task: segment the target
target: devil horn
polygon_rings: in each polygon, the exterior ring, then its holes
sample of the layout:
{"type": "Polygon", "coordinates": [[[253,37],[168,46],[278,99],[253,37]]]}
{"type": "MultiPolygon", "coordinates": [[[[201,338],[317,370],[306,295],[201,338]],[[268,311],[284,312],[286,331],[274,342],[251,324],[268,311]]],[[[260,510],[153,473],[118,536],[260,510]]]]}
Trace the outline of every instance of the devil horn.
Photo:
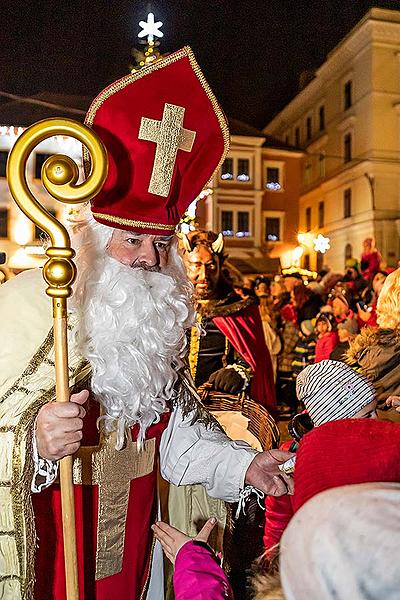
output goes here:
{"type": "Polygon", "coordinates": [[[181,241],[183,247],[188,253],[192,252],[192,248],[191,247],[190,242],[186,234],[182,232],[177,232],[177,236],[181,241]]]}
{"type": "Polygon", "coordinates": [[[224,244],[224,240],[223,235],[222,233],[219,233],[217,238],[212,244],[212,248],[215,253],[219,253],[222,252],[224,244]]]}

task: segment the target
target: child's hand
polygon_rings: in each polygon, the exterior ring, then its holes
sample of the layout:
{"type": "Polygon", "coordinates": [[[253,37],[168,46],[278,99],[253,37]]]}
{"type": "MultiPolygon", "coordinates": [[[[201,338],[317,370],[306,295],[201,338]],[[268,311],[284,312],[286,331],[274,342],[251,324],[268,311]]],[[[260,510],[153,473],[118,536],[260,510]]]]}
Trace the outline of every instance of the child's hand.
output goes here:
{"type": "MultiPolygon", "coordinates": [[[[192,539],[177,529],[163,522],[158,522],[151,526],[157,540],[158,538],[164,551],[169,560],[174,564],[175,563],[176,555],[183,545],[192,539]]],[[[198,541],[207,542],[210,534],[217,521],[213,516],[205,524],[199,533],[194,539],[198,541]]]]}
{"type": "Polygon", "coordinates": [[[393,409],[394,407],[396,411],[400,413],[400,396],[390,396],[386,401],[386,405],[392,407],[393,409]]]}

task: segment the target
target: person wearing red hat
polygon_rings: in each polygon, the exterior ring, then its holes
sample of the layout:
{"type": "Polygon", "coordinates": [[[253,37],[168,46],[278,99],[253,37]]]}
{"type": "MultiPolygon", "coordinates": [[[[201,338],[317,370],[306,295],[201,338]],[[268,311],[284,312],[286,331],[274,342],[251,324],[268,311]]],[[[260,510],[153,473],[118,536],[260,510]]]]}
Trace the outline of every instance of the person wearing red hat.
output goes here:
{"type": "Polygon", "coordinates": [[[296,459],[294,509],[295,514],[281,540],[280,571],[285,598],[292,600],[303,597],[311,600],[346,598],[354,600],[372,599],[398,599],[400,579],[397,563],[394,559],[400,544],[400,529],[398,519],[400,492],[400,428],[398,424],[371,419],[358,420],[346,419],[324,424],[307,434],[301,442],[296,459]]]}
{"type": "MultiPolygon", "coordinates": [[[[200,404],[186,365],[186,330],[193,325],[192,289],[178,255],[174,231],[180,217],[220,165],[228,149],[229,134],[225,118],[190,49],[185,48],[150,66],[110,85],[92,102],[86,121],[104,143],[109,156],[109,172],[104,187],[80,221],[72,226],[71,237],[77,256],[78,275],[69,309],[68,322],[71,403],[55,404],[54,349],[48,297],[43,292],[45,285],[39,271],[27,271],[1,287],[0,308],[3,316],[2,343],[5,351],[0,358],[0,494],[2,510],[0,533],[0,596],[6,599],[65,600],[59,485],[56,480],[59,458],[73,454],[80,598],[87,600],[158,598],[163,597],[160,549],[153,541],[150,525],[157,516],[157,480],[158,464],[164,478],[178,485],[202,483],[210,495],[237,502],[246,483],[272,494],[286,493],[290,480],[279,475],[278,463],[286,457],[278,453],[256,453],[246,444],[229,440],[200,404]]],[[[84,155],[86,170],[90,169],[89,157],[84,155]]]]}

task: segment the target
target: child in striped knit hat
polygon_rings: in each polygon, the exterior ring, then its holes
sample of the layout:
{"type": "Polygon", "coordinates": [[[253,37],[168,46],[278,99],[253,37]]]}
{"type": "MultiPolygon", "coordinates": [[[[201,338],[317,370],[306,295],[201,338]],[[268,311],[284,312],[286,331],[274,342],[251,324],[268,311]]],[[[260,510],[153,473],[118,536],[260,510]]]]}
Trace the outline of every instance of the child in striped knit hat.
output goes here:
{"type": "MultiPolygon", "coordinates": [[[[377,418],[375,392],[371,383],[362,375],[345,363],[331,360],[325,360],[308,366],[298,374],[296,382],[296,392],[298,401],[303,403],[309,415],[315,426],[341,419],[356,419],[377,418]]],[[[274,556],[278,549],[277,545],[286,527],[294,513],[293,496],[283,496],[277,499],[267,495],[265,502],[266,507],[265,518],[264,544],[268,557],[274,556]],[[272,547],[272,553],[268,552],[272,547]]]]}
{"type": "Polygon", "coordinates": [[[376,411],[376,400],[374,388],[370,382],[362,375],[345,363],[332,360],[324,360],[307,367],[298,375],[296,382],[296,392],[298,400],[303,403],[315,426],[335,420],[347,418],[377,418],[376,411]]]}

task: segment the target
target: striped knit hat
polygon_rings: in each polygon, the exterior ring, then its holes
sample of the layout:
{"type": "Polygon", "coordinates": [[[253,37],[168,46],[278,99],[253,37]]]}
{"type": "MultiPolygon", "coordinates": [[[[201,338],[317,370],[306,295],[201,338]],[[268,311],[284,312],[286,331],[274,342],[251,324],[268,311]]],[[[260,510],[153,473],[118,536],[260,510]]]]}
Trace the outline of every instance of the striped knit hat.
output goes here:
{"type": "Polygon", "coordinates": [[[299,401],[303,402],[311,418],[316,426],[335,420],[349,418],[353,416],[368,404],[374,400],[375,392],[372,385],[368,380],[345,363],[331,360],[324,360],[306,367],[298,376],[296,382],[296,392],[299,401]]]}

